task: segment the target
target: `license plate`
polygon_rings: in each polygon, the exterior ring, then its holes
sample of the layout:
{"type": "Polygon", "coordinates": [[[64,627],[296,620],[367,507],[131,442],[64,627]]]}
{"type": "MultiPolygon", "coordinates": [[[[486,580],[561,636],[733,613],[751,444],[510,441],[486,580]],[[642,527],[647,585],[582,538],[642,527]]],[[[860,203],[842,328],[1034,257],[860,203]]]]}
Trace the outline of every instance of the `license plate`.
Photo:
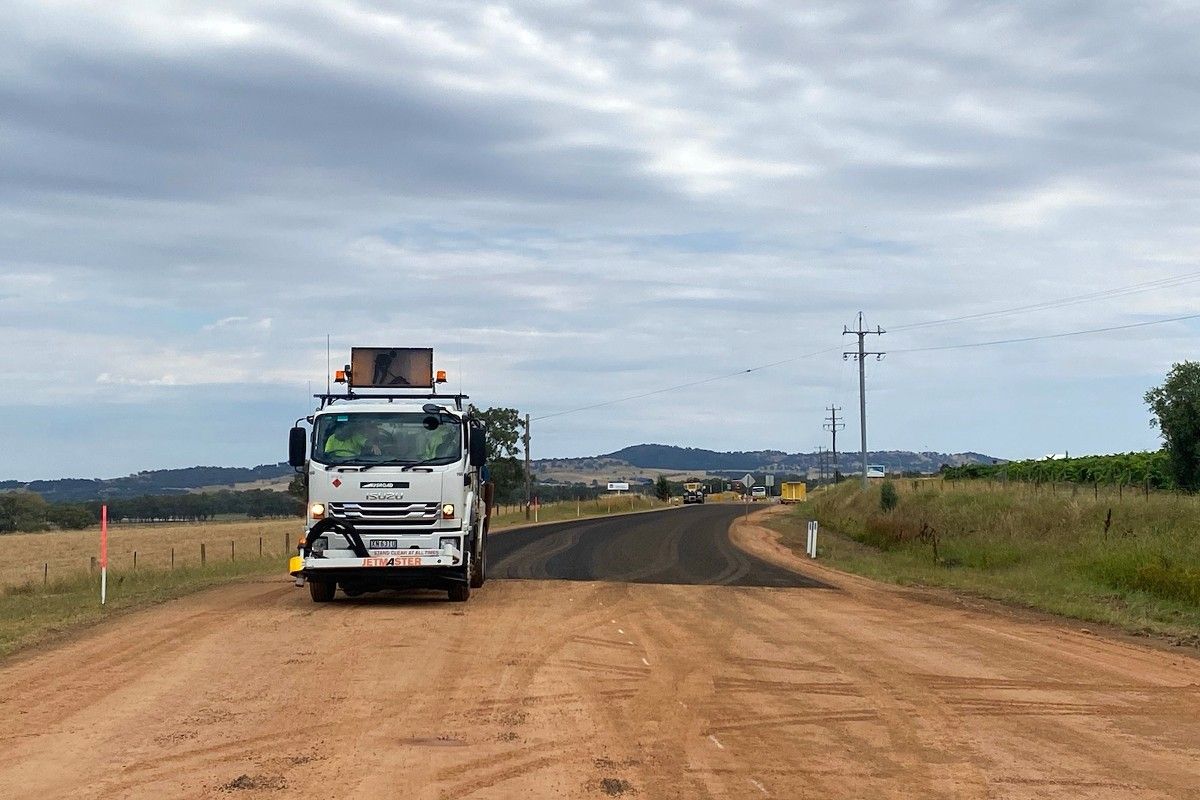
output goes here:
{"type": "Polygon", "coordinates": [[[398,541],[395,539],[371,539],[369,545],[371,549],[395,549],[398,545],[398,541]]]}
{"type": "Polygon", "coordinates": [[[400,567],[421,566],[422,562],[420,557],[374,557],[363,559],[362,567],[400,567]]]}

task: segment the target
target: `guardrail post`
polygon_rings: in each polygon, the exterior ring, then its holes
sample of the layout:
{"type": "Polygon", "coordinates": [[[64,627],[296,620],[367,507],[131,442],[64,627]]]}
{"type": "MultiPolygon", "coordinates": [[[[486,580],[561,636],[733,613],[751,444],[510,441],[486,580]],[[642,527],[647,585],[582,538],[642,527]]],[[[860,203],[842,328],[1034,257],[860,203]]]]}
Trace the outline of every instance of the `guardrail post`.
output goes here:
{"type": "Polygon", "coordinates": [[[200,545],[200,554],[201,564],[203,567],[206,563],[206,552],[205,543],[201,542],[200,545]]]}

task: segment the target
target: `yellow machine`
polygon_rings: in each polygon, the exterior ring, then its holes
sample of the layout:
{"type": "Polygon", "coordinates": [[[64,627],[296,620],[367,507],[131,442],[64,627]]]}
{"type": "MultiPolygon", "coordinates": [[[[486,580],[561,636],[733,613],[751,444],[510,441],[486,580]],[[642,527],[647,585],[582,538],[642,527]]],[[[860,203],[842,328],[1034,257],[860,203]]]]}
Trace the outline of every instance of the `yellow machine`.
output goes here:
{"type": "Polygon", "coordinates": [[[803,482],[783,482],[781,485],[781,502],[785,504],[801,502],[805,502],[807,498],[806,484],[803,482]]]}

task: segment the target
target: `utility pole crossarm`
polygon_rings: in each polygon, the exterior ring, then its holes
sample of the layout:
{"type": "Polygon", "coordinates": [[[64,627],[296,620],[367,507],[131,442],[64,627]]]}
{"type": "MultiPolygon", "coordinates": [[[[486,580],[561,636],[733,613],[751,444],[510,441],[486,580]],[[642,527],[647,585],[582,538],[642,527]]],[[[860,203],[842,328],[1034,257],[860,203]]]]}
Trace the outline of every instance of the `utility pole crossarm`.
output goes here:
{"type": "Polygon", "coordinates": [[[859,373],[861,452],[861,484],[864,489],[868,488],[866,414],[865,389],[865,361],[867,356],[876,356],[877,360],[881,360],[885,353],[881,351],[865,351],[865,335],[881,335],[886,332],[878,325],[875,330],[869,330],[864,327],[863,312],[858,313],[857,328],[852,331],[848,326],[844,326],[843,336],[852,334],[857,336],[857,350],[844,352],[844,359],[855,359],[858,363],[859,373]]]}

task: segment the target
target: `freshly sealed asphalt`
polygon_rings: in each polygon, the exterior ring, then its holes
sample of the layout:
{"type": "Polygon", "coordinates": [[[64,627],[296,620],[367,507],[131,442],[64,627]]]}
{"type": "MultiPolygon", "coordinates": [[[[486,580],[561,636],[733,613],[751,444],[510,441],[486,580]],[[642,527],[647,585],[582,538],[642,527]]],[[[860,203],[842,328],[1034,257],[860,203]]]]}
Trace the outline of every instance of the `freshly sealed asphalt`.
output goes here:
{"type": "Polygon", "coordinates": [[[704,504],[654,512],[622,515],[506,530],[492,535],[488,543],[489,578],[538,579],[640,583],[810,588],[827,587],[823,583],[756,558],[736,547],[730,540],[729,527],[736,518],[746,512],[743,506],[728,504],[704,504]]]}

